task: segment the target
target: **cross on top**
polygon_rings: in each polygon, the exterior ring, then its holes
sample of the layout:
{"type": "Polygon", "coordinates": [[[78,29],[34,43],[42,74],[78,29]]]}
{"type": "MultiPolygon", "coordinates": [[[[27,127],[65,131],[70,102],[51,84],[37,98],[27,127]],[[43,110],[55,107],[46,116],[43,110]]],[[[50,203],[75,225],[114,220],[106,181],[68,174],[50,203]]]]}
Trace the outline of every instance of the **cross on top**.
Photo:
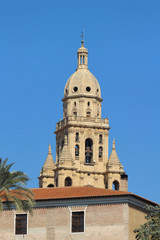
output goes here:
{"type": "Polygon", "coordinates": [[[84,37],[83,30],[81,35],[82,41],[84,37]]]}
{"type": "Polygon", "coordinates": [[[81,35],[82,41],[81,39],[82,46],[84,43],[84,35],[83,30],[81,35]]]}

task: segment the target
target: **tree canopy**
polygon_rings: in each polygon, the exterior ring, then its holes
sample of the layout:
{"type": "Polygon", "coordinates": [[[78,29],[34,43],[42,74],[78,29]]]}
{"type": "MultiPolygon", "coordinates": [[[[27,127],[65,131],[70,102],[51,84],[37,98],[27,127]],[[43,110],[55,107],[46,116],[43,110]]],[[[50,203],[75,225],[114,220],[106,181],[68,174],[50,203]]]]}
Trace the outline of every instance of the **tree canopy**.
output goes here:
{"type": "Polygon", "coordinates": [[[134,230],[134,231],[136,234],[136,239],[139,240],[160,240],[160,205],[153,206],[149,205],[148,205],[144,208],[146,209],[148,213],[145,218],[146,218],[147,222],[140,226],[139,228],[134,230]]]}
{"type": "Polygon", "coordinates": [[[32,191],[26,187],[26,185],[29,180],[28,176],[23,172],[21,171],[10,171],[11,168],[14,164],[15,163],[7,164],[8,159],[2,160],[0,157],[0,210],[3,210],[4,206],[5,203],[9,209],[13,204],[14,206],[17,210],[30,211],[28,212],[32,213],[32,208],[34,204],[33,195],[32,191]]]}

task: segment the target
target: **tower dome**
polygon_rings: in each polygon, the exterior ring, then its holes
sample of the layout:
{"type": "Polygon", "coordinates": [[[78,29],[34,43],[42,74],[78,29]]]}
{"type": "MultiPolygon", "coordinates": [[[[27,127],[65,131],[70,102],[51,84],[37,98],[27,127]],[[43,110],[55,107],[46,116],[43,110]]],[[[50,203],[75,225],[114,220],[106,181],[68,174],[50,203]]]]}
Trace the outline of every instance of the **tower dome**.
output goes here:
{"type": "Polygon", "coordinates": [[[72,74],[70,78],[68,80],[65,86],[64,93],[64,99],[66,98],[83,97],[87,97],[96,98],[100,100],[101,100],[101,92],[99,84],[97,80],[94,76],[88,69],[88,51],[84,46],[84,44],[83,39],[81,42],[82,44],[80,48],[78,49],[77,54],[77,59],[78,65],[77,63],[77,68],[76,72],[72,74]]]}

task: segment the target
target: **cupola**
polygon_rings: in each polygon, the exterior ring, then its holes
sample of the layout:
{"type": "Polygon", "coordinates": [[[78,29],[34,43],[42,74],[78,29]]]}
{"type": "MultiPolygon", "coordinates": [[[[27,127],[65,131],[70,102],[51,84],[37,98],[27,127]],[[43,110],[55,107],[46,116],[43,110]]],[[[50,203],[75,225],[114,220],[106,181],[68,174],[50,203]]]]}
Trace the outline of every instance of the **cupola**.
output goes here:
{"type": "Polygon", "coordinates": [[[77,69],[88,69],[88,51],[84,46],[84,40],[81,41],[82,44],[80,48],[78,49],[77,54],[77,69]]]}
{"type": "Polygon", "coordinates": [[[94,75],[88,70],[88,51],[84,46],[84,40],[81,41],[81,46],[77,51],[77,69],[71,76],[68,80],[65,86],[64,92],[64,96],[63,100],[70,98],[77,97],[89,97],[99,99],[97,100],[102,101],[101,96],[101,90],[98,82],[94,75]]]}

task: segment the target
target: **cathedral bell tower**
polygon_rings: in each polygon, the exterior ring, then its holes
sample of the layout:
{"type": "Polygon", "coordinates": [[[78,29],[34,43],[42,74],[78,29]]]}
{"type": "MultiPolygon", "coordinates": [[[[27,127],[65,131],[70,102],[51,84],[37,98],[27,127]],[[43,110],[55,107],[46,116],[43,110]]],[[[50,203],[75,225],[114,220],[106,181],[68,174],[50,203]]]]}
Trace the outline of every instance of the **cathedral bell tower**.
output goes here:
{"type": "Polygon", "coordinates": [[[84,186],[89,185],[96,187],[112,189],[113,187],[117,190],[127,190],[127,176],[125,173],[116,153],[115,144],[115,140],[113,143],[112,153],[108,159],[108,150],[109,122],[108,118],[101,118],[101,103],[102,105],[101,90],[98,81],[88,69],[88,51],[84,46],[84,42],[82,39],[81,46],[77,52],[77,69],[68,80],[64,88],[63,107],[63,119],[56,124],[56,162],[54,165],[50,149],[45,163],[40,174],[39,181],[39,187],[46,187],[84,186]]]}
{"type": "Polygon", "coordinates": [[[102,100],[101,95],[101,90],[98,81],[88,69],[88,50],[84,47],[84,43],[82,39],[82,44],[77,53],[77,70],[68,80],[64,89],[63,108],[63,120],[57,123],[56,128],[56,167],[55,172],[56,184],[61,187],[70,185],[77,186],[92,185],[96,187],[105,187],[104,173],[106,172],[106,166],[108,159],[108,146],[109,122],[107,118],[103,119],[101,117],[101,104],[102,100]]]}

